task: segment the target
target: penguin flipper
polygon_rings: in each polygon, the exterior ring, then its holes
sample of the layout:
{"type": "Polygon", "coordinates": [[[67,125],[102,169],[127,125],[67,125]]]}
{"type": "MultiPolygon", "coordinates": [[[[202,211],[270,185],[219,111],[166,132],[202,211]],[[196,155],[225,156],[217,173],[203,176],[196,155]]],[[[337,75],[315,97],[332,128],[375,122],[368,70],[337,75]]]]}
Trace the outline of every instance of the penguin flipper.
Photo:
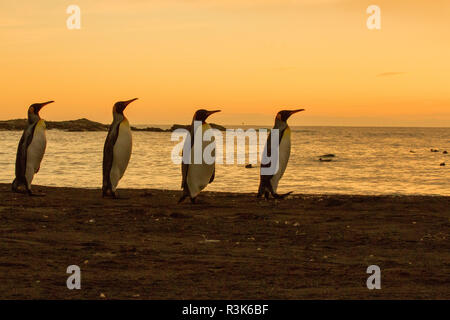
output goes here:
{"type": "Polygon", "coordinates": [[[214,181],[215,175],[215,167],[214,169],[212,175],[210,179],[209,183],[212,183],[214,181]]]}
{"type": "MultiPolygon", "coordinates": [[[[266,143],[267,157],[271,158],[271,146],[272,148],[271,139],[271,133],[269,133],[266,143]]],[[[286,128],[285,128],[279,132],[278,142],[278,146],[280,145],[283,137],[286,130],[286,128]]],[[[269,163],[264,166],[270,167],[270,163],[269,163]]]]}
{"type": "MultiPolygon", "coordinates": [[[[291,192],[284,194],[277,194],[274,190],[271,181],[274,175],[260,175],[260,183],[257,198],[260,198],[264,194],[265,199],[268,199],[270,194],[276,199],[282,199],[292,193],[291,192]]],[[[272,145],[271,140],[272,138],[270,133],[267,138],[265,149],[266,153],[265,152],[266,159],[270,159],[272,154],[272,149],[271,151],[272,145]]],[[[278,149],[283,137],[288,127],[287,126],[281,130],[279,134],[278,149]]],[[[261,168],[271,168],[273,162],[269,161],[266,163],[261,163],[261,168]]],[[[279,159],[275,159],[275,161],[279,161],[279,159]]],[[[276,127],[273,128],[276,129],[276,127]]],[[[277,163],[274,164],[277,165],[277,163]]]]}
{"type": "Polygon", "coordinates": [[[105,141],[103,157],[103,193],[105,194],[108,190],[112,188],[111,185],[110,173],[112,168],[113,160],[113,156],[114,146],[117,140],[118,136],[120,122],[118,123],[114,123],[110,126],[107,137],[105,141]]]}
{"type": "Polygon", "coordinates": [[[15,172],[18,179],[17,183],[26,183],[25,172],[26,174],[26,168],[27,154],[28,148],[32,141],[36,124],[36,123],[25,129],[19,142],[16,159],[16,163],[15,172]]]}
{"type": "Polygon", "coordinates": [[[26,135],[26,131],[24,131],[18,147],[16,161],[16,165],[15,169],[16,177],[22,180],[23,177],[25,177],[26,168],[27,148],[27,144],[26,139],[27,141],[26,135]]]}
{"type": "MultiPolygon", "coordinates": [[[[272,149],[271,138],[271,133],[270,133],[267,138],[266,144],[265,149],[266,147],[266,153],[267,159],[270,159],[271,157],[272,152],[271,147],[272,149]]],[[[278,139],[278,147],[280,145],[285,132],[286,132],[286,128],[284,128],[284,129],[280,131],[278,139]]],[[[261,163],[261,167],[265,168],[268,167],[270,168],[272,165],[273,164],[269,161],[268,163],[264,163],[266,164],[261,163]]],[[[269,180],[271,179],[273,175],[269,175],[265,177],[270,177],[268,178],[269,180]]]]}
{"type": "Polygon", "coordinates": [[[186,144],[190,144],[190,149],[191,151],[194,145],[194,136],[195,138],[194,131],[194,127],[195,126],[191,125],[185,141],[185,145],[183,148],[182,155],[182,160],[181,164],[182,168],[182,179],[181,188],[185,190],[187,189],[187,178],[189,166],[189,163],[185,163],[184,152],[186,144]]]}
{"type": "MultiPolygon", "coordinates": [[[[267,199],[265,190],[268,189],[268,185],[270,184],[270,180],[272,177],[272,175],[262,175],[261,173],[260,178],[260,182],[258,191],[257,198],[259,198],[264,194],[267,199]]],[[[269,134],[269,135],[266,142],[266,151],[267,159],[269,159],[271,155],[271,142],[270,144],[271,138],[271,134],[269,134]]],[[[267,162],[269,163],[261,163],[261,168],[266,168],[271,166],[271,162],[267,162]]]]}
{"type": "Polygon", "coordinates": [[[187,182],[187,177],[189,166],[189,164],[186,164],[182,162],[182,180],[181,187],[183,190],[183,194],[180,198],[178,202],[178,204],[182,203],[185,199],[185,198],[189,196],[190,192],[189,193],[189,188],[187,182]]]}
{"type": "Polygon", "coordinates": [[[185,187],[187,183],[187,176],[189,164],[182,163],[182,180],[181,187],[182,189],[185,188],[185,187]]]}

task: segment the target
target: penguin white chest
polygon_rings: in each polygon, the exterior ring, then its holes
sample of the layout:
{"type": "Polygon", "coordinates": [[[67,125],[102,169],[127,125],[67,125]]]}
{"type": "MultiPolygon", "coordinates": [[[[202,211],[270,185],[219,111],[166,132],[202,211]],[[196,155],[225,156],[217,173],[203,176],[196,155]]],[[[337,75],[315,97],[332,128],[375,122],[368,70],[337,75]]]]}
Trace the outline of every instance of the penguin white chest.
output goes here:
{"type": "Polygon", "coordinates": [[[131,156],[132,148],[132,140],[131,129],[128,120],[124,119],[120,124],[118,130],[118,134],[116,142],[113,149],[113,160],[110,175],[112,190],[115,191],[117,187],[119,181],[122,177],[128,165],[131,156]]]}
{"type": "Polygon", "coordinates": [[[27,150],[26,170],[25,174],[29,189],[34,176],[38,171],[45,152],[46,147],[45,120],[39,120],[35,127],[32,140],[27,150]]]}
{"type": "Polygon", "coordinates": [[[273,188],[276,193],[278,184],[284,173],[286,169],[289,160],[291,149],[291,132],[288,126],[284,131],[282,138],[279,145],[279,166],[278,170],[271,179],[271,183],[273,188]]]}
{"type": "MultiPolygon", "coordinates": [[[[187,184],[192,198],[196,197],[209,183],[214,172],[215,166],[215,162],[208,164],[204,162],[203,155],[205,151],[205,148],[211,144],[215,144],[215,142],[205,141],[195,141],[193,146],[191,150],[191,163],[189,166],[187,176],[187,184]],[[194,164],[194,153],[198,144],[201,144],[202,158],[202,163],[194,164]]],[[[211,128],[209,124],[205,123],[201,126],[203,133],[211,128]]],[[[201,129],[199,127],[197,130],[201,129]]]]}

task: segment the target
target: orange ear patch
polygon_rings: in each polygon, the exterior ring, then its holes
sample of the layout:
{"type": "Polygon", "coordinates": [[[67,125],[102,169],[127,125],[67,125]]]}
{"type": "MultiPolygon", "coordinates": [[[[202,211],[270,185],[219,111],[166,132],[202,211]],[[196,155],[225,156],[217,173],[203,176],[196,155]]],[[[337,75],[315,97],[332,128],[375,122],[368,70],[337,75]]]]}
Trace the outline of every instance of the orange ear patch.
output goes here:
{"type": "Polygon", "coordinates": [[[281,120],[281,115],[279,112],[276,117],[276,119],[281,120]]]}
{"type": "Polygon", "coordinates": [[[34,113],[34,107],[30,107],[29,110],[29,112],[34,113]]]}

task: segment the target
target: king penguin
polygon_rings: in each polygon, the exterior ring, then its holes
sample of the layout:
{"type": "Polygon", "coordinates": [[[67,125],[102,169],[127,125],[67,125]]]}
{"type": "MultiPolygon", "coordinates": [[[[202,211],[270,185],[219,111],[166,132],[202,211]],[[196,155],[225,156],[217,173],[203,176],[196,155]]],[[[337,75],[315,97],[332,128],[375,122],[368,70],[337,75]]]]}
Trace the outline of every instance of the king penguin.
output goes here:
{"type": "Polygon", "coordinates": [[[128,121],[123,112],[128,105],[138,99],[136,98],[126,101],[121,101],[114,104],[113,109],[113,120],[104,144],[103,161],[103,185],[102,189],[103,197],[110,196],[117,198],[116,190],[119,181],[122,177],[128,165],[131,156],[132,148],[132,140],[131,129],[128,121]]]}
{"type": "Polygon", "coordinates": [[[187,144],[190,144],[190,160],[185,164],[184,158],[189,158],[183,155],[182,168],[182,182],[181,187],[183,190],[183,194],[177,203],[181,203],[185,198],[189,196],[192,203],[195,203],[197,195],[209,184],[213,182],[215,175],[215,161],[210,164],[206,163],[203,158],[203,154],[205,149],[208,145],[201,136],[201,141],[197,141],[195,138],[198,130],[202,130],[203,133],[212,128],[206,121],[209,116],[220,111],[221,110],[215,110],[209,111],[204,109],[200,109],[195,112],[189,131],[189,134],[185,141],[185,144],[183,150],[189,150],[187,144]],[[194,163],[195,158],[194,153],[196,149],[202,150],[201,163],[194,163]],[[196,127],[196,123],[202,124],[196,127]]]}
{"type": "MultiPolygon", "coordinates": [[[[264,194],[265,198],[268,199],[270,194],[277,199],[282,199],[293,192],[289,192],[281,195],[277,193],[277,189],[279,182],[285,171],[289,160],[291,148],[291,131],[287,123],[288,118],[295,113],[305,110],[303,109],[298,109],[296,110],[283,110],[277,113],[273,129],[278,129],[279,136],[278,151],[278,170],[273,174],[262,174],[264,170],[276,164],[270,163],[261,164],[260,184],[257,197],[260,198],[264,194]]],[[[270,133],[266,143],[265,150],[267,155],[270,159],[273,150],[271,150],[271,137],[270,133]]]]}
{"type": "Polygon", "coordinates": [[[31,105],[28,110],[28,122],[20,140],[17,151],[15,171],[15,178],[12,184],[12,191],[17,192],[26,192],[30,195],[33,195],[31,188],[31,184],[35,174],[39,171],[41,162],[45,153],[46,145],[46,136],[45,132],[46,126],[44,120],[40,118],[39,111],[46,105],[54,102],[54,100],[42,103],[36,103],[31,105]]]}

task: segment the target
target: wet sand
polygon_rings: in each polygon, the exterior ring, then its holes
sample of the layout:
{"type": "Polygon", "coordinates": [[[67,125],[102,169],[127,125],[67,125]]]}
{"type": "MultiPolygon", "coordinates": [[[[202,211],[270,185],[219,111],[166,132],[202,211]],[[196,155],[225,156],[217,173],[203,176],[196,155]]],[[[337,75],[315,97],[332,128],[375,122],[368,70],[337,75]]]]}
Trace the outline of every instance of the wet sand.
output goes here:
{"type": "Polygon", "coordinates": [[[202,204],[176,204],[181,192],[156,190],[120,190],[121,200],[101,199],[100,190],[34,187],[35,191],[46,192],[45,198],[10,193],[10,185],[0,184],[0,298],[5,299],[348,299],[450,299],[450,197],[406,196],[324,196],[296,195],[283,201],[258,201],[253,194],[237,194],[204,192],[201,196],[202,204]],[[81,290],[68,290],[66,286],[66,267],[77,264],[81,269],[81,290]],[[367,267],[373,263],[381,268],[381,290],[367,290],[367,267]]]}

